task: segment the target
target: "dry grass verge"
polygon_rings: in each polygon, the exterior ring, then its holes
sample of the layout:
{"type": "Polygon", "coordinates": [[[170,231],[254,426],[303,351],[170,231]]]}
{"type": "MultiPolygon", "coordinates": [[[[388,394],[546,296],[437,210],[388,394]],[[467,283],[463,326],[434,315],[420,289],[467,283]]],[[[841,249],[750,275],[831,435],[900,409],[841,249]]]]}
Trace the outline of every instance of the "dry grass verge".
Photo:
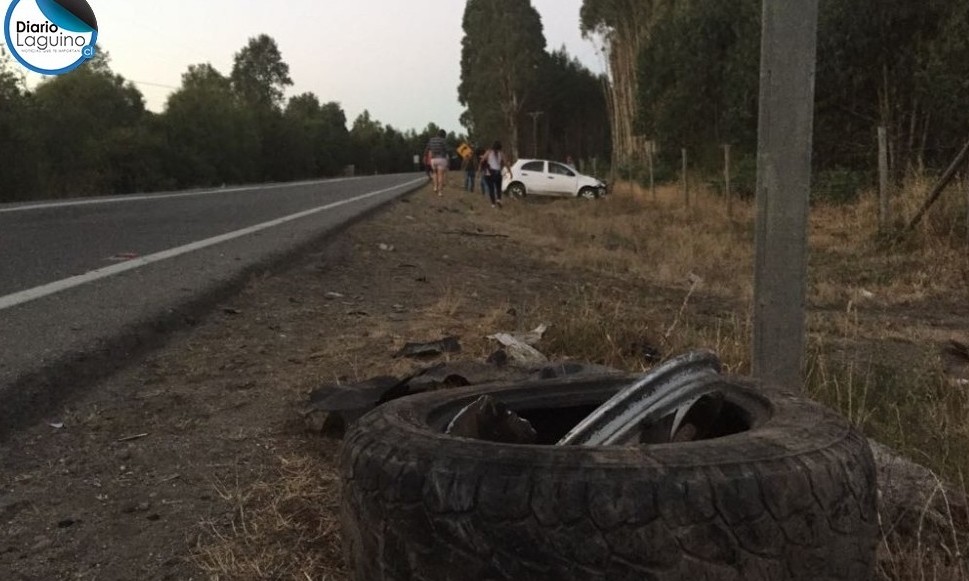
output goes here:
{"type": "MultiPolygon", "coordinates": [[[[602,200],[510,201],[503,211],[489,211],[483,201],[457,193],[438,201],[420,192],[413,202],[354,230],[356,244],[371,245],[403,215],[427,237],[418,252],[423,271],[442,275],[399,318],[370,309],[370,322],[384,344],[449,331],[467,337],[466,357],[481,357],[490,349],[485,333],[548,323],[552,326],[540,348],[552,358],[574,358],[635,370],[648,368],[655,359],[702,346],[717,350],[730,372],[748,373],[752,290],[753,210],[750,201],[735,201],[733,217],[727,217],[725,201],[705,191],[695,192],[689,209],[675,187],[662,187],[656,199],[631,187],[602,200]],[[508,238],[457,238],[444,232],[500,233],[508,238]]],[[[924,228],[902,244],[888,244],[877,231],[877,205],[868,194],[855,204],[812,208],[810,242],[808,390],[812,397],[836,408],[868,434],[925,465],[950,482],[961,483],[969,467],[969,387],[953,375],[940,353],[947,340],[969,342],[969,308],[964,307],[969,276],[962,206],[949,199],[931,212],[924,228]]],[[[198,548],[197,561],[212,578],[342,578],[334,495],[331,452],[316,456],[320,444],[311,437],[304,443],[310,453],[280,459],[278,477],[243,490],[222,489],[227,502],[237,508],[231,526],[208,526],[209,536],[198,548]]],[[[883,579],[968,579],[965,562],[966,523],[953,511],[942,534],[901,534],[886,522],[877,575],[883,579]]],[[[373,375],[399,371],[401,363],[366,356],[366,334],[337,359],[329,360],[328,377],[373,375]],[[350,371],[340,361],[355,361],[350,371]]],[[[894,212],[906,217],[920,202],[928,185],[915,179],[895,199],[894,212]]]]}
{"type": "Polygon", "coordinates": [[[203,529],[195,559],[198,565],[210,579],[277,579],[334,580],[347,578],[343,565],[338,516],[339,488],[332,457],[321,458],[294,456],[279,458],[279,471],[266,480],[249,486],[220,482],[213,485],[218,494],[233,510],[230,524],[207,522],[202,524],[203,529]]]}

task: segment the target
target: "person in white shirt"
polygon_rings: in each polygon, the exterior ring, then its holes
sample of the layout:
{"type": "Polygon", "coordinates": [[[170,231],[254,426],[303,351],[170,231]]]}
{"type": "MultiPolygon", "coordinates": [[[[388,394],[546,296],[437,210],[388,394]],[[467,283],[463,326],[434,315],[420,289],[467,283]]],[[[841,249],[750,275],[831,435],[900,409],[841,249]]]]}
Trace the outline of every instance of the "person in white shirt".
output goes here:
{"type": "Polygon", "coordinates": [[[502,151],[502,145],[500,141],[495,141],[491,148],[482,156],[481,161],[483,170],[486,174],[490,187],[488,192],[491,200],[492,207],[501,207],[502,185],[502,170],[508,165],[505,157],[502,151]]]}

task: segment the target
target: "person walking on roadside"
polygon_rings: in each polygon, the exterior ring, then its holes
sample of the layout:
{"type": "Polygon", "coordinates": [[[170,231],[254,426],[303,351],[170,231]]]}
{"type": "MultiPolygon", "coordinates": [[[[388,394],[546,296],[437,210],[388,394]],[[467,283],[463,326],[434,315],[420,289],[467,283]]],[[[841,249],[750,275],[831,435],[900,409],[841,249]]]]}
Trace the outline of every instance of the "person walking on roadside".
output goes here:
{"type": "Polygon", "coordinates": [[[482,194],[490,197],[490,181],[488,175],[487,176],[486,164],[483,159],[486,151],[485,149],[479,147],[474,153],[474,158],[476,161],[477,169],[477,173],[480,183],[482,194]]]}
{"type": "Polygon", "coordinates": [[[433,174],[434,191],[438,196],[442,196],[448,167],[448,158],[446,140],[445,141],[446,133],[442,128],[436,136],[431,137],[427,145],[426,151],[429,153],[431,160],[431,167],[433,174]]]}
{"type": "Polygon", "coordinates": [[[492,207],[501,207],[502,185],[502,170],[508,165],[502,151],[502,145],[500,141],[495,141],[491,148],[482,156],[481,160],[482,164],[485,168],[486,175],[488,179],[490,188],[488,192],[491,200],[492,207]]]}
{"type": "Polygon", "coordinates": [[[462,163],[465,174],[465,180],[464,187],[467,192],[475,193],[475,182],[479,164],[479,158],[472,153],[468,158],[464,159],[462,163]]]}

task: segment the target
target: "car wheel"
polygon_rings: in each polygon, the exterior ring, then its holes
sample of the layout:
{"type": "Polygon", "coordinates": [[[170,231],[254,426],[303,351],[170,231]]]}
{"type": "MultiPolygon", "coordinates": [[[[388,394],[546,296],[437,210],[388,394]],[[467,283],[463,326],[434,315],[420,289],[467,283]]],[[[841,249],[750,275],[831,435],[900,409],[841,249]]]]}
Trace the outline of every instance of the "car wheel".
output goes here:
{"type": "Polygon", "coordinates": [[[358,421],[347,435],[341,455],[342,509],[345,543],[355,579],[513,580],[724,579],[866,580],[872,576],[877,529],[874,461],[865,438],[836,414],[811,401],[778,392],[763,392],[740,380],[724,383],[724,415],[732,416],[733,432],[718,438],[674,444],[598,447],[506,444],[448,436],[444,428],[457,412],[483,394],[490,394],[533,424],[542,443],[552,444],[584,416],[632,380],[613,376],[438,391],[386,403],[358,421]]]}
{"type": "Polygon", "coordinates": [[[578,193],[578,197],[586,199],[596,199],[600,197],[599,191],[594,188],[586,186],[580,189],[578,193]]]}
{"type": "Polygon", "coordinates": [[[526,190],[524,185],[520,182],[513,182],[508,186],[507,190],[508,196],[518,197],[522,198],[526,196],[526,190]]]}

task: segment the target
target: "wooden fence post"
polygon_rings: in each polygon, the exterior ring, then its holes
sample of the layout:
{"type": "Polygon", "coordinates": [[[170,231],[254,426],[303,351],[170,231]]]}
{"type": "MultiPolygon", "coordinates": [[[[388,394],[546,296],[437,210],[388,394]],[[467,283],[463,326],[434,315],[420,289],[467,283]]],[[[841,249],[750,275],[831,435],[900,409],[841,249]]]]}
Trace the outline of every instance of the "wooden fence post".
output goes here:
{"type": "Polygon", "coordinates": [[[657,200],[654,179],[654,141],[650,140],[648,143],[648,158],[649,180],[650,193],[654,202],[657,200]]]}
{"type": "Polygon", "coordinates": [[[757,175],[757,202],[752,359],[753,375],[766,384],[792,390],[803,390],[802,371],[806,341],[805,301],[807,281],[807,224],[809,207],[817,35],[818,0],[763,0],[760,76],[757,175]]]}
{"type": "Polygon", "coordinates": [[[878,126],[878,155],[879,177],[879,205],[878,226],[880,232],[885,232],[888,226],[889,218],[889,175],[887,141],[887,132],[885,126],[878,126]]]}
{"type": "Polygon", "coordinates": [[[910,221],[906,229],[910,231],[914,229],[928,210],[935,202],[956,174],[962,163],[969,159],[969,141],[967,141],[956,157],[940,178],[938,182],[933,188],[925,201],[916,214],[910,221]]]}
{"type": "Polygon", "coordinates": [[[687,175],[688,161],[686,148],[681,148],[682,162],[682,168],[681,172],[682,176],[682,186],[686,207],[690,208],[690,200],[688,179],[687,175]]]}
{"type": "Polygon", "coordinates": [[[724,192],[726,199],[728,217],[733,217],[733,206],[731,190],[731,173],[730,169],[731,165],[730,160],[730,144],[724,144],[724,176],[725,188],[724,192]]]}
{"type": "Polygon", "coordinates": [[[966,244],[969,248],[969,171],[964,173],[963,180],[963,186],[966,192],[966,244]]]}

